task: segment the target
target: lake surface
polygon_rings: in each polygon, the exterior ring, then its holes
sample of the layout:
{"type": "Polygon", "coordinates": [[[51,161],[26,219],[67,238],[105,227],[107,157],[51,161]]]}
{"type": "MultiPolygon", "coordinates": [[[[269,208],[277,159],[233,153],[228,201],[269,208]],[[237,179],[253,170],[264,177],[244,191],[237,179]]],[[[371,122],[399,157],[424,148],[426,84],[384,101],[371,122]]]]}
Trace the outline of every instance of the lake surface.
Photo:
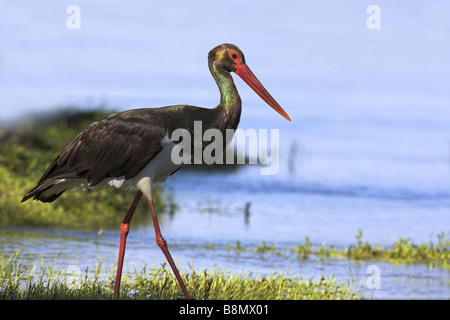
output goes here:
{"type": "MultiPolygon", "coordinates": [[[[381,3],[381,30],[370,30],[366,26],[368,4],[350,0],[344,4],[328,1],[279,3],[255,1],[233,4],[240,7],[229,15],[230,4],[201,1],[152,3],[137,1],[131,6],[122,1],[110,1],[107,6],[77,0],[81,13],[81,30],[69,30],[66,26],[68,5],[57,1],[19,6],[13,1],[3,1],[0,6],[0,123],[7,125],[27,115],[54,110],[67,104],[85,108],[105,104],[119,110],[184,103],[212,107],[218,103],[218,91],[206,67],[207,50],[222,42],[234,42],[245,52],[248,65],[291,117],[292,122],[288,122],[268,107],[239,79],[235,80],[244,103],[240,129],[279,129],[279,171],[274,175],[262,176],[258,165],[248,165],[236,171],[207,173],[185,170],[172,175],[165,187],[180,208],[172,217],[162,213],[160,220],[163,233],[180,267],[212,268],[216,265],[224,269],[257,273],[284,272],[305,277],[334,275],[346,282],[350,275],[363,282],[370,264],[379,264],[381,271],[381,289],[367,292],[377,298],[450,298],[449,271],[423,266],[396,266],[375,262],[357,264],[346,261],[311,259],[301,261],[297,258],[245,252],[239,254],[225,250],[226,244],[234,245],[238,238],[244,246],[253,247],[263,240],[280,247],[290,247],[303,243],[306,235],[316,247],[325,242],[342,248],[354,243],[358,228],[363,231],[363,241],[389,246],[401,238],[410,238],[415,244],[437,239],[435,234],[450,231],[450,26],[447,16],[450,4],[437,1],[415,4],[409,2],[381,3]],[[201,248],[208,243],[216,244],[215,251],[201,248]],[[245,218],[244,207],[250,203],[250,215],[245,218]]],[[[59,264],[71,264],[76,260],[82,269],[103,259],[106,266],[115,263],[118,247],[118,230],[106,230],[97,242],[95,232],[13,229],[1,228],[0,233],[3,248],[9,253],[23,247],[25,253],[42,254],[52,260],[62,249],[59,264]]],[[[152,225],[132,225],[126,259],[130,265],[159,265],[164,259],[155,243],[152,225]]]]}

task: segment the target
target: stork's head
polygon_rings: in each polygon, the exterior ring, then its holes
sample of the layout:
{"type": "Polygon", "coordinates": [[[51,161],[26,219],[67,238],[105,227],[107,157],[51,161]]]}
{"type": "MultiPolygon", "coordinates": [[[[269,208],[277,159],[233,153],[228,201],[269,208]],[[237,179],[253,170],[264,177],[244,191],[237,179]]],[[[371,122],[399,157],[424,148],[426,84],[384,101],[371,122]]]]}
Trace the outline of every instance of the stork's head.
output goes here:
{"type": "Polygon", "coordinates": [[[264,87],[252,72],[245,62],[245,58],[243,53],[236,45],[225,43],[227,44],[222,44],[212,49],[209,53],[208,59],[210,68],[212,68],[215,64],[216,69],[222,72],[235,73],[239,76],[270,106],[285,118],[290,121],[291,119],[287,114],[264,87]]]}

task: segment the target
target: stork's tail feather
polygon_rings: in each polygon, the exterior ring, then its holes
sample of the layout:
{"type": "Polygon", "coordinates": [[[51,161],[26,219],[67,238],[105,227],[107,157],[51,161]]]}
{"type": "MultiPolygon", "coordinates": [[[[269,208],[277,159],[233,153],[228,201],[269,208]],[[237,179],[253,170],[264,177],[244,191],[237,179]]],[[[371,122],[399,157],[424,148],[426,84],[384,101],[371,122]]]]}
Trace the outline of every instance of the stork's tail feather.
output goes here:
{"type": "Polygon", "coordinates": [[[23,197],[22,202],[23,202],[31,198],[44,202],[52,202],[60,196],[64,192],[72,188],[69,181],[75,181],[72,179],[81,178],[78,174],[71,169],[62,169],[57,172],[49,174],[45,173],[44,175],[35,187],[31,190],[23,197]]]}
{"type": "Polygon", "coordinates": [[[52,202],[58,198],[64,191],[54,194],[47,196],[42,195],[42,193],[34,192],[34,190],[32,190],[20,201],[23,202],[27,200],[32,197],[33,197],[34,200],[38,200],[45,203],[48,202],[52,202]]]}
{"type": "Polygon", "coordinates": [[[60,196],[65,190],[64,190],[57,192],[51,192],[51,188],[55,185],[56,181],[53,179],[51,180],[47,180],[41,183],[40,183],[26,194],[21,201],[22,202],[23,202],[31,198],[44,202],[52,202],[60,196]]]}

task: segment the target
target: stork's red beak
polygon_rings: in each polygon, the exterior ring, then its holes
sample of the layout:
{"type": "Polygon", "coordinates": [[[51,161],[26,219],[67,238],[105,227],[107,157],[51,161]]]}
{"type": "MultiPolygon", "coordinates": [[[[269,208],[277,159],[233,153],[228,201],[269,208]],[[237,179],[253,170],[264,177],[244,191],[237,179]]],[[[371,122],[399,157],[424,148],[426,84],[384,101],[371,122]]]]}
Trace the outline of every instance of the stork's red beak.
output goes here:
{"type": "Polygon", "coordinates": [[[264,87],[252,72],[248,66],[244,63],[235,65],[236,69],[235,73],[243,79],[261,98],[275,110],[285,118],[290,121],[291,121],[290,117],[287,114],[270,94],[264,87]]]}

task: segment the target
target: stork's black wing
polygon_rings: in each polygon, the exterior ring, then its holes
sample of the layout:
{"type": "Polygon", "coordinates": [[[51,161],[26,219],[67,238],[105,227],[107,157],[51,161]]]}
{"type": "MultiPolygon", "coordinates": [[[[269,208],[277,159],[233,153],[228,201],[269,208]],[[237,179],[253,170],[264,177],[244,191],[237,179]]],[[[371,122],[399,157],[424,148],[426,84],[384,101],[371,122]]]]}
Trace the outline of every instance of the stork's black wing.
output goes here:
{"type": "Polygon", "coordinates": [[[89,186],[95,186],[105,178],[124,176],[126,180],[138,174],[153,157],[160,152],[162,148],[161,141],[166,134],[163,126],[157,124],[159,116],[155,114],[155,109],[135,109],[111,115],[93,123],[76,137],[55,159],[47,169],[35,188],[26,194],[22,201],[33,197],[44,202],[50,202],[56,199],[61,193],[50,196],[42,196],[43,192],[62,179],[86,178],[89,186]]]}

